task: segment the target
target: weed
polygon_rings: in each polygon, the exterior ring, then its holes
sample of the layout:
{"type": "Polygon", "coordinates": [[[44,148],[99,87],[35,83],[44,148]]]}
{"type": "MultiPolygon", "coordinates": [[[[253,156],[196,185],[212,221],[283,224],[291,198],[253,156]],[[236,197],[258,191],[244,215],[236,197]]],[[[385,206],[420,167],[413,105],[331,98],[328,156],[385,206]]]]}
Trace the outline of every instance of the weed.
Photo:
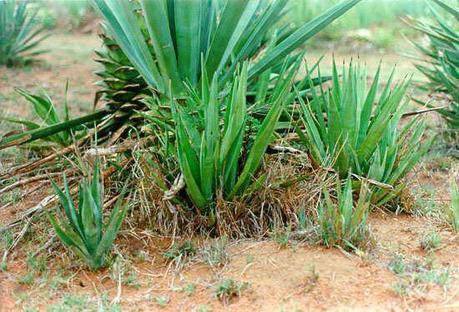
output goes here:
{"type": "Polygon", "coordinates": [[[166,296],[158,296],[154,298],[155,303],[162,308],[166,306],[170,301],[170,297],[166,296]]]}
{"type": "Polygon", "coordinates": [[[24,302],[28,299],[29,299],[29,294],[27,292],[23,291],[14,291],[13,294],[13,296],[15,300],[16,304],[20,304],[24,302]]]}
{"type": "Polygon", "coordinates": [[[442,240],[441,242],[441,237],[436,231],[432,230],[431,230],[424,235],[421,240],[421,248],[424,250],[429,252],[437,250],[441,246],[442,240]]]}
{"type": "Polygon", "coordinates": [[[391,287],[394,292],[401,297],[404,297],[408,295],[409,291],[407,284],[403,282],[400,281],[396,283],[391,287]]]}
{"type": "MultiPolygon", "coordinates": [[[[22,89],[16,88],[16,91],[31,105],[30,110],[35,117],[41,121],[39,123],[26,119],[8,118],[6,119],[9,123],[18,124],[23,126],[30,131],[38,129],[43,125],[50,126],[54,126],[70,119],[68,103],[67,104],[68,82],[65,88],[64,113],[60,116],[57,107],[48,94],[39,95],[31,93],[22,89]]],[[[31,148],[37,147],[39,149],[44,149],[51,143],[63,147],[67,146],[73,143],[74,139],[78,139],[86,133],[84,131],[76,132],[69,129],[68,130],[46,137],[42,143],[38,146],[31,145],[31,148]]]]}
{"type": "Polygon", "coordinates": [[[49,312],[73,312],[94,311],[117,312],[122,312],[121,307],[117,304],[111,304],[108,297],[107,293],[103,293],[99,298],[90,298],[84,295],[80,295],[66,294],[59,302],[48,307],[46,311],[49,312]]]}
{"type": "Polygon", "coordinates": [[[231,279],[224,279],[218,283],[215,289],[215,296],[225,304],[227,304],[235,297],[240,297],[243,291],[248,288],[249,284],[246,282],[238,282],[231,279]]]}
{"type": "Polygon", "coordinates": [[[444,219],[445,215],[443,210],[441,208],[437,203],[435,199],[435,189],[427,187],[424,187],[422,190],[414,192],[414,201],[413,214],[420,216],[438,219],[444,219]]]}
{"type": "Polygon", "coordinates": [[[17,282],[22,285],[25,285],[30,286],[34,283],[35,279],[35,274],[32,272],[27,272],[27,273],[18,278],[17,282]]]}
{"type": "Polygon", "coordinates": [[[49,284],[49,288],[54,291],[58,290],[63,286],[68,284],[69,282],[70,277],[66,276],[62,271],[59,271],[51,280],[49,284]]]}
{"type": "Polygon", "coordinates": [[[142,262],[147,261],[145,260],[149,257],[148,252],[147,252],[143,250],[138,250],[140,251],[136,251],[135,256],[135,257],[138,261],[142,262]]]}
{"type": "Polygon", "coordinates": [[[181,289],[181,291],[182,291],[188,295],[189,296],[190,296],[195,292],[196,288],[196,284],[192,283],[190,283],[188,284],[181,289]]]}
{"type": "Polygon", "coordinates": [[[49,307],[48,306],[47,312],[74,312],[87,311],[89,302],[88,298],[84,296],[80,296],[67,294],[62,298],[60,302],[56,304],[49,307]]]}
{"type": "MultiPolygon", "coordinates": [[[[457,18],[459,15],[459,10],[457,3],[453,6],[442,0],[434,0],[430,2],[436,5],[430,6],[432,21],[416,20],[409,18],[406,20],[411,27],[424,35],[428,38],[428,46],[420,43],[413,42],[415,46],[422,56],[422,59],[418,58],[418,63],[415,67],[430,81],[422,87],[434,93],[442,93],[448,96],[449,105],[437,108],[437,112],[443,117],[449,128],[446,135],[457,142],[459,127],[459,108],[458,77],[457,73],[459,66],[457,59],[458,47],[456,43],[459,37],[457,18]]],[[[433,107],[428,100],[427,106],[433,107]]]]}
{"type": "Polygon", "coordinates": [[[424,293],[430,285],[436,285],[444,288],[447,287],[451,279],[451,270],[447,267],[437,267],[433,258],[417,259],[419,258],[406,259],[402,254],[396,254],[389,264],[389,269],[401,279],[393,286],[393,290],[398,294],[402,296],[406,296],[415,293],[424,293]]]}
{"type": "Polygon", "coordinates": [[[0,241],[0,251],[4,249],[4,253],[0,261],[0,272],[3,272],[7,270],[7,255],[8,251],[12,246],[14,242],[14,238],[12,232],[8,230],[4,232],[2,237],[0,241]]]}
{"type": "MultiPolygon", "coordinates": [[[[348,32],[353,30],[382,28],[387,31],[391,31],[394,36],[398,35],[400,24],[397,19],[402,16],[409,15],[423,18],[426,14],[427,3],[423,1],[413,0],[394,1],[392,0],[365,0],[347,14],[325,29],[320,35],[320,40],[337,40],[342,37],[348,32]]],[[[286,23],[293,23],[297,24],[305,20],[309,20],[315,15],[331,5],[337,2],[336,0],[290,0],[288,3],[289,9],[286,18],[286,23]]]]}
{"type": "Polygon", "coordinates": [[[319,279],[319,275],[314,265],[310,268],[310,274],[307,276],[305,286],[305,292],[308,293],[312,291],[316,286],[319,279]]]}
{"type": "Polygon", "coordinates": [[[393,72],[382,90],[378,90],[381,70],[379,67],[369,88],[365,69],[359,65],[355,65],[351,62],[348,68],[343,66],[342,75],[333,61],[332,74],[333,85],[331,89],[312,92],[312,100],[307,103],[300,96],[298,97],[304,121],[305,131],[297,131],[303,144],[308,150],[314,164],[333,168],[343,178],[349,177],[350,172],[372,180],[393,186],[393,189],[372,184],[371,200],[375,203],[382,205],[397,197],[404,188],[401,180],[413,167],[428,150],[433,140],[431,138],[424,143],[420,145],[426,126],[419,118],[413,119],[400,130],[399,126],[407,102],[406,95],[410,82],[406,79],[392,87],[393,72]]]}
{"type": "Polygon", "coordinates": [[[273,236],[273,237],[275,241],[281,248],[287,248],[290,242],[291,231],[290,228],[285,228],[287,229],[279,229],[274,231],[273,236]]]}
{"type": "Polygon", "coordinates": [[[163,256],[169,259],[173,260],[182,259],[188,256],[194,255],[196,251],[191,241],[185,241],[182,245],[178,245],[174,243],[167,251],[163,253],[163,256]]]}
{"type": "Polygon", "coordinates": [[[15,189],[0,197],[0,206],[8,204],[8,203],[13,204],[13,205],[18,203],[23,197],[21,192],[19,189],[15,189]]]}
{"type": "Polygon", "coordinates": [[[193,308],[192,312],[209,312],[211,311],[209,307],[206,305],[200,305],[198,306],[194,308],[193,308]]]}
{"type": "Polygon", "coordinates": [[[10,66],[14,65],[30,63],[33,57],[45,51],[36,49],[37,45],[46,38],[43,27],[41,27],[36,15],[38,9],[33,9],[28,1],[2,0],[0,3],[0,12],[2,12],[2,19],[0,19],[0,65],[6,65],[10,66]]]}
{"type": "Polygon", "coordinates": [[[305,277],[304,281],[301,286],[301,287],[305,293],[309,293],[310,292],[316,287],[317,283],[319,280],[319,274],[316,270],[316,268],[313,264],[309,270],[309,274],[305,277]]]}
{"type": "Polygon", "coordinates": [[[6,230],[3,234],[1,240],[0,239],[1,247],[1,248],[5,250],[9,249],[12,245],[14,241],[14,238],[12,233],[11,230],[6,230]]]}
{"type": "Polygon", "coordinates": [[[139,289],[141,285],[138,280],[137,272],[132,268],[132,262],[125,260],[122,256],[118,256],[113,263],[110,270],[110,277],[115,281],[117,281],[126,286],[133,287],[139,289]]]}
{"type": "Polygon", "coordinates": [[[402,255],[398,253],[396,254],[395,254],[389,263],[389,269],[394,273],[398,275],[401,275],[405,273],[406,269],[406,268],[403,255],[402,255]]]}
{"type": "Polygon", "coordinates": [[[26,260],[26,263],[30,270],[37,273],[45,273],[47,270],[48,265],[47,264],[47,257],[43,255],[38,256],[31,253],[29,253],[26,260]]]}
{"type": "Polygon", "coordinates": [[[140,289],[141,287],[141,285],[138,279],[137,273],[135,271],[131,271],[123,282],[124,285],[136,288],[136,289],[140,289]]]}
{"type": "Polygon", "coordinates": [[[385,49],[389,48],[393,45],[396,38],[395,34],[390,30],[382,28],[383,29],[379,29],[374,33],[374,37],[372,41],[372,42],[377,48],[381,49],[385,49]]]}
{"type": "Polygon", "coordinates": [[[37,256],[29,252],[26,259],[26,263],[28,268],[28,272],[17,279],[19,284],[31,286],[35,283],[35,278],[40,275],[47,273],[47,256],[37,256]]]}
{"type": "Polygon", "coordinates": [[[201,256],[206,263],[213,267],[216,266],[223,266],[227,264],[230,260],[230,256],[227,250],[227,240],[225,236],[216,240],[209,245],[205,246],[201,251],[201,256]]]}
{"type": "Polygon", "coordinates": [[[110,300],[109,296],[107,292],[105,292],[98,298],[97,303],[97,307],[95,307],[91,310],[97,311],[116,312],[122,312],[122,310],[121,306],[117,303],[111,303],[110,300]]]}
{"type": "Polygon", "coordinates": [[[0,263],[0,272],[6,272],[8,268],[7,260],[6,259],[2,257],[2,259],[0,263]]]}
{"type": "Polygon", "coordinates": [[[456,181],[452,181],[451,186],[451,207],[449,215],[450,221],[451,225],[452,223],[453,229],[457,232],[459,232],[459,190],[458,185],[456,181]]]}

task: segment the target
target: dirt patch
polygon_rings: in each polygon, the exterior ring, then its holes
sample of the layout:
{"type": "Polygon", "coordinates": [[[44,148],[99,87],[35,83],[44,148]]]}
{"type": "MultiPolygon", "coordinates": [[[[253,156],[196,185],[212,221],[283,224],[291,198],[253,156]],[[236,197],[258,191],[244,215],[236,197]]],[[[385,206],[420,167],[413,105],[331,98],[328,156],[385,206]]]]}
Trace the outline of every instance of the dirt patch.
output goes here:
{"type": "MultiPolygon", "coordinates": [[[[124,311],[191,311],[206,307],[212,311],[283,311],[304,310],[352,311],[423,310],[454,310],[459,304],[459,285],[454,278],[446,288],[430,285],[421,297],[402,297],[393,290],[399,277],[391,271],[388,264],[395,251],[422,258],[426,255],[419,245],[425,230],[425,219],[406,215],[400,216],[377,214],[372,217],[371,222],[375,237],[380,244],[368,255],[357,256],[338,250],[292,243],[288,248],[282,248],[273,241],[247,241],[230,243],[228,247],[229,262],[222,266],[212,266],[195,258],[185,262],[182,269],[175,271],[163,255],[171,241],[153,238],[148,241],[137,241],[135,249],[148,253],[146,259],[133,258],[128,270],[135,273],[135,280],[130,281],[131,285],[125,285],[126,275],[120,289],[111,269],[96,274],[72,267],[71,262],[57,258],[48,259],[51,269],[46,282],[35,281],[30,287],[18,284],[28,269],[19,258],[11,261],[9,271],[0,274],[1,303],[2,311],[18,311],[30,305],[43,309],[65,305],[62,300],[64,294],[93,302],[103,294],[111,301],[117,297],[124,311]],[[216,287],[224,280],[249,283],[239,296],[224,304],[215,297],[216,287]],[[53,292],[50,285],[59,267],[72,276],[58,292],[53,292]],[[44,298],[35,293],[36,286],[49,295],[44,298]],[[27,300],[21,301],[21,293],[27,294],[27,300]]],[[[439,265],[449,265],[455,273],[459,267],[458,237],[445,229],[442,233],[444,244],[435,254],[439,265]]],[[[199,248],[212,243],[208,241],[199,248]]]]}
{"type": "Polygon", "coordinates": [[[100,45],[96,34],[85,35],[75,34],[70,35],[56,34],[47,39],[43,44],[43,48],[49,51],[37,59],[39,63],[20,68],[10,68],[0,67],[0,99],[2,103],[2,114],[18,116],[25,118],[30,118],[30,107],[20,95],[13,90],[17,88],[22,88],[34,92],[45,92],[49,94],[58,108],[63,109],[65,83],[69,81],[68,103],[75,115],[90,111],[96,88],[94,83],[98,79],[93,73],[99,66],[93,61],[94,57],[93,49],[100,45]]]}

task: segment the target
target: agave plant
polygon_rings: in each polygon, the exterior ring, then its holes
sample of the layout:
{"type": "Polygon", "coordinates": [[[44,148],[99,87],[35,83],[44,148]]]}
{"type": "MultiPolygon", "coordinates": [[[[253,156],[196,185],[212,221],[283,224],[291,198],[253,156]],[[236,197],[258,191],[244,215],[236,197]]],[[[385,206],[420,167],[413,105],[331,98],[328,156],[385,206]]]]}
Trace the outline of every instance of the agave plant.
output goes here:
{"type": "MultiPolygon", "coordinates": [[[[247,119],[248,115],[247,98],[247,81],[248,77],[247,62],[242,68],[240,73],[235,75],[229,96],[223,98],[219,97],[217,76],[209,83],[207,76],[203,75],[201,91],[190,98],[184,106],[172,103],[174,120],[176,125],[177,143],[177,155],[181,170],[184,176],[188,192],[195,205],[201,209],[208,208],[220,190],[225,199],[231,200],[235,195],[243,195],[255,189],[263,181],[264,175],[253,181],[264,154],[272,139],[277,122],[288,98],[293,78],[297,72],[294,68],[290,70],[287,76],[279,79],[271,96],[267,99],[270,109],[255,135],[253,142],[247,145],[247,119]],[[196,108],[197,112],[190,115],[190,108],[196,108]]],[[[300,58],[295,67],[299,67],[300,58]]]]}
{"type": "Polygon", "coordinates": [[[0,65],[6,65],[10,66],[30,61],[35,56],[46,51],[36,49],[40,42],[46,39],[45,28],[40,25],[36,18],[37,11],[30,11],[27,1],[5,0],[0,0],[0,65]]]}
{"type": "Polygon", "coordinates": [[[64,188],[63,192],[53,181],[53,187],[64,209],[67,222],[63,220],[64,218],[60,212],[57,219],[53,214],[48,214],[51,223],[61,241],[85,262],[92,270],[96,270],[104,266],[106,262],[106,257],[111,248],[129,207],[123,203],[124,192],[121,194],[112,211],[108,222],[104,225],[103,218],[103,207],[104,201],[103,186],[97,164],[94,169],[92,180],[81,182],[79,186],[78,203],[78,209],[75,208],[66,178],[64,177],[64,188]]]}
{"type": "Polygon", "coordinates": [[[137,108],[141,108],[143,104],[141,100],[146,96],[151,96],[152,94],[143,78],[133,66],[125,54],[114,40],[110,37],[106,35],[107,30],[100,35],[104,48],[95,52],[99,57],[95,60],[101,64],[103,68],[95,73],[103,79],[96,84],[102,88],[98,92],[98,99],[105,101],[106,105],[116,109],[129,106],[137,108]]]}
{"type": "Polygon", "coordinates": [[[434,7],[430,6],[433,17],[433,22],[409,19],[407,21],[412,27],[428,37],[430,45],[426,46],[413,42],[419,51],[423,54],[424,58],[423,62],[416,65],[417,69],[427,77],[429,81],[425,88],[438,92],[444,93],[449,96],[449,107],[439,109],[438,112],[443,116],[453,133],[457,135],[457,131],[459,131],[459,34],[458,30],[459,8],[456,8],[440,0],[432,0],[445,14],[441,15],[434,7]]]}
{"type": "MultiPolygon", "coordinates": [[[[170,95],[174,98],[186,97],[187,91],[186,85],[197,87],[202,78],[202,67],[210,77],[217,75],[220,92],[232,77],[239,63],[249,60],[248,79],[249,90],[256,92],[258,83],[267,82],[271,86],[270,78],[275,77],[285,61],[294,62],[299,54],[295,50],[324,28],[359,2],[361,0],[346,0],[290,33],[282,32],[274,41],[269,35],[277,33],[273,28],[282,16],[287,0],[264,1],[258,0],[243,0],[227,1],[207,0],[187,1],[145,0],[135,1],[113,0],[93,0],[96,9],[103,18],[109,37],[113,38],[134,68],[142,77],[152,93],[164,100],[170,95]],[[266,48],[266,42],[271,42],[271,48],[266,48]]],[[[149,109],[145,106],[140,107],[124,106],[107,107],[81,120],[72,120],[52,129],[51,133],[79,126],[79,122],[91,120],[100,123],[103,119],[105,126],[111,125],[112,129],[107,129],[106,133],[113,133],[138,115],[132,116],[136,111],[149,109]],[[109,123],[104,120],[112,118],[109,123]]],[[[26,132],[0,141],[0,147],[9,146],[12,142],[26,143],[50,133],[49,129],[42,129],[31,136],[26,132]],[[21,140],[25,137],[31,139],[21,140]]],[[[118,69],[116,64],[111,73],[118,69]]]]}
{"type": "Polygon", "coordinates": [[[367,187],[364,183],[361,187],[358,202],[354,205],[352,182],[350,175],[346,181],[342,190],[338,179],[336,191],[336,204],[332,199],[331,195],[327,189],[323,190],[324,199],[318,210],[318,220],[323,243],[327,246],[340,246],[346,249],[356,249],[359,245],[366,237],[368,233],[367,220],[370,204],[367,187]]]}
{"type": "MultiPolygon", "coordinates": [[[[114,0],[94,0],[96,7],[104,18],[106,27],[132,63],[152,88],[159,93],[166,94],[170,84],[171,91],[177,95],[185,91],[184,81],[194,86],[201,80],[201,68],[205,68],[206,72],[212,77],[216,72],[219,76],[219,82],[226,81],[232,76],[238,64],[259,54],[268,31],[279,21],[287,0],[278,0],[270,2],[255,0],[244,0],[226,1],[224,7],[219,11],[218,1],[205,0],[191,1],[161,1],[141,0],[140,5],[144,19],[143,23],[138,22],[138,17],[134,11],[136,5],[126,1],[114,0]],[[153,44],[153,52],[149,48],[142,32],[142,25],[146,25],[150,39],[153,44]]],[[[249,71],[249,79],[254,79],[271,67],[283,63],[283,59],[311,37],[360,1],[352,0],[339,4],[312,21],[304,25],[280,42],[254,64],[249,71]]]]}
{"type": "MultiPolygon", "coordinates": [[[[299,96],[305,129],[297,131],[316,165],[332,167],[344,178],[349,172],[396,187],[390,197],[395,195],[403,188],[403,184],[396,185],[417,162],[428,149],[431,141],[420,143],[426,126],[417,117],[402,128],[401,132],[398,128],[404,107],[408,100],[405,96],[410,81],[406,80],[398,83],[391,89],[394,72],[386,83],[383,91],[379,93],[380,68],[376,73],[371,86],[367,92],[367,78],[366,71],[359,65],[350,64],[347,70],[344,65],[341,76],[333,62],[333,83],[330,90],[313,91],[312,99],[308,106],[299,96]]],[[[375,191],[374,197],[375,201],[389,200],[383,189],[375,191]]]]}

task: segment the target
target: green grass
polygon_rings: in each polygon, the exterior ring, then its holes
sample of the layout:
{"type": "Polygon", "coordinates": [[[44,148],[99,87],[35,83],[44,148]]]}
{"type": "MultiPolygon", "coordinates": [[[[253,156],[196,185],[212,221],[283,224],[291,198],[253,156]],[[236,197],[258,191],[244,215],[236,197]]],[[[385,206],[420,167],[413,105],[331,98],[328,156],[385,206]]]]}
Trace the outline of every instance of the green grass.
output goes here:
{"type": "Polygon", "coordinates": [[[195,283],[188,283],[188,284],[181,288],[181,291],[185,293],[189,296],[191,296],[195,293],[197,286],[195,283]]]}
{"type": "Polygon", "coordinates": [[[168,305],[170,301],[170,297],[163,295],[159,296],[154,297],[154,301],[160,308],[164,308],[168,305]]]}
{"type": "Polygon", "coordinates": [[[285,248],[289,246],[290,242],[291,230],[288,228],[284,229],[277,229],[273,232],[272,237],[277,244],[278,244],[280,248],[285,248]]]}
{"type": "Polygon", "coordinates": [[[167,251],[163,252],[163,256],[168,259],[173,260],[179,261],[183,258],[194,255],[196,253],[196,249],[191,241],[185,241],[185,242],[179,245],[177,244],[173,244],[167,251]]]}
{"type": "Polygon", "coordinates": [[[14,238],[12,233],[10,230],[6,230],[2,235],[2,237],[0,240],[0,253],[1,257],[0,264],[0,272],[4,272],[7,271],[8,267],[7,258],[3,255],[7,255],[7,253],[12,246],[14,242],[14,238]]]}
{"type": "Polygon", "coordinates": [[[120,305],[116,304],[110,304],[110,303],[106,294],[102,294],[99,298],[92,298],[86,295],[64,294],[62,298],[58,301],[60,302],[51,305],[46,308],[46,312],[94,312],[98,311],[117,312],[121,312],[122,310],[120,305]]]}
{"type": "Polygon", "coordinates": [[[440,248],[442,243],[442,241],[441,236],[433,229],[424,234],[424,235],[421,240],[421,248],[428,252],[431,252],[436,250],[440,248]]]}
{"type": "Polygon", "coordinates": [[[400,296],[405,297],[424,295],[430,290],[432,286],[437,286],[446,289],[449,287],[452,277],[452,272],[451,268],[437,265],[432,257],[432,255],[426,258],[406,257],[400,254],[395,254],[387,267],[399,278],[399,281],[393,285],[392,289],[400,296]]]}
{"type": "MultiPolygon", "coordinates": [[[[357,29],[381,27],[384,29],[394,30],[400,27],[399,18],[408,15],[419,17],[427,15],[427,4],[422,0],[367,0],[360,3],[347,15],[327,27],[321,35],[322,38],[334,40],[338,39],[346,32],[357,29]]],[[[291,10],[285,19],[285,22],[292,22],[296,24],[309,20],[327,7],[339,2],[339,0],[293,0],[288,3],[291,10]]]]}

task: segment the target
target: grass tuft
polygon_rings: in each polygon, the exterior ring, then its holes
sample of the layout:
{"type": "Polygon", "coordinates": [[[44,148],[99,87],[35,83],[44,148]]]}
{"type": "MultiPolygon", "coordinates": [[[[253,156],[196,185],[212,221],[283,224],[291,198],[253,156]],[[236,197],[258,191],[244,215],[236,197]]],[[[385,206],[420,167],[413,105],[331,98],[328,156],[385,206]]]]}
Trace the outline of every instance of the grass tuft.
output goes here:
{"type": "Polygon", "coordinates": [[[424,235],[421,240],[421,248],[426,251],[428,252],[432,252],[440,248],[442,243],[442,240],[440,235],[434,230],[431,230],[425,234],[424,235]]]}
{"type": "Polygon", "coordinates": [[[217,298],[225,304],[229,304],[233,298],[241,296],[243,291],[249,287],[249,283],[245,282],[241,282],[235,281],[231,279],[226,279],[219,281],[215,288],[215,294],[217,298]]]}

